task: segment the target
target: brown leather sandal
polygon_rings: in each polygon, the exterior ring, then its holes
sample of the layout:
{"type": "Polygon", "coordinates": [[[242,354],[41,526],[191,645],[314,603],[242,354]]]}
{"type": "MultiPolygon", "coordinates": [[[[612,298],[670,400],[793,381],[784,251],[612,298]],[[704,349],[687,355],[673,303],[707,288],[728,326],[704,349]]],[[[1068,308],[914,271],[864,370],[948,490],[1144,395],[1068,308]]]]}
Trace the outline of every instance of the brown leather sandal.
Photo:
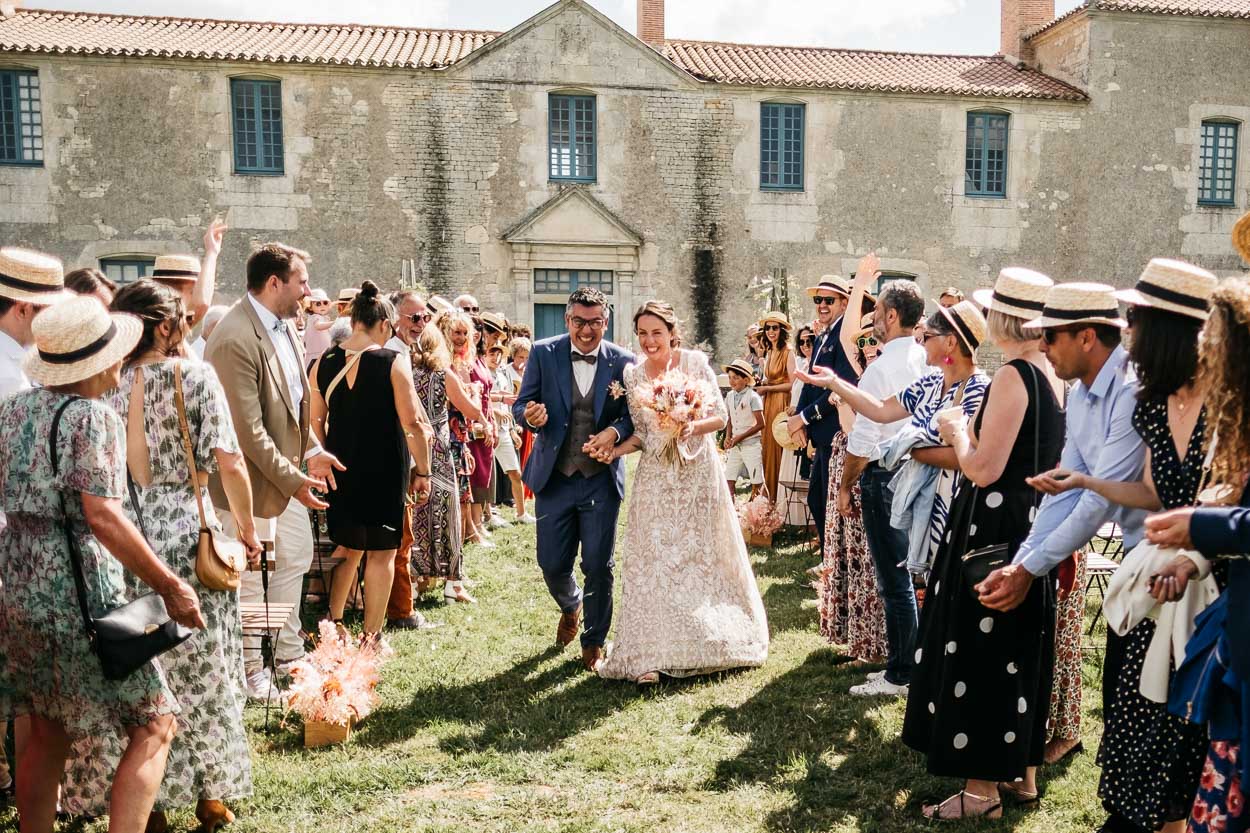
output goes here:
{"type": "Polygon", "coordinates": [[[934,821],[949,821],[967,818],[981,818],[998,819],[1002,817],[1002,803],[987,796],[980,796],[962,790],[958,793],[951,796],[937,805],[925,805],[922,809],[923,815],[928,819],[934,821]],[[969,810],[965,803],[965,798],[987,804],[979,810],[969,810]],[[958,801],[958,815],[947,814],[947,807],[958,801]]]}

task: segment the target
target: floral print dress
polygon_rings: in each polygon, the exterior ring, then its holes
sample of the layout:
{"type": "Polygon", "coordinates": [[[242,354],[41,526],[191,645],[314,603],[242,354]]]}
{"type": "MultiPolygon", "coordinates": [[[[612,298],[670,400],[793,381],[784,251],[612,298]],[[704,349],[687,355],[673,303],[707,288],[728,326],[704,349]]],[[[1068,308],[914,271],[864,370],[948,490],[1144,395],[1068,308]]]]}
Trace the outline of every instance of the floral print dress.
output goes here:
{"type": "MultiPolygon", "coordinates": [[[[160,658],[162,668],[182,710],[155,808],[161,811],[184,807],[203,799],[228,800],[250,796],[252,789],[250,751],[243,722],[244,694],[241,624],[237,592],[209,590],[198,581],[194,567],[199,520],[174,399],[174,368],[181,366],[186,409],[197,468],[204,473],[217,470],[214,452],[240,453],[223,390],[211,364],[167,361],[142,366],[144,423],[152,482],[138,490],[146,532],[153,549],[172,570],[195,588],[207,627],[160,658]]],[[[106,811],[107,788],[124,747],[124,738],[109,732],[90,742],[75,743],[62,798],[63,806],[75,813],[95,815],[106,811]]],[[[127,413],[135,370],[124,371],[120,387],[106,397],[118,415],[127,413]]],[[[202,497],[209,524],[221,530],[206,488],[202,497]]],[[[132,594],[144,591],[130,579],[132,594]]]]}
{"type": "Polygon", "coordinates": [[[43,388],[21,391],[0,403],[0,434],[8,440],[0,447],[0,493],[7,516],[7,529],[0,537],[0,576],[5,590],[0,596],[0,693],[10,714],[38,716],[62,724],[72,738],[86,737],[103,725],[121,733],[124,726],[146,725],[153,718],[179,711],[157,661],[118,681],[107,681],[85,635],[57,493],[61,492],[80,550],[89,605],[96,616],[127,601],[123,566],[98,543],[86,525],[80,493],[117,500],[125,494],[125,435],[121,419],[101,401],[81,399],[66,407],[58,432],[58,472],[54,475],[49,452],[49,438],[55,410],[69,397],[43,388]]]}

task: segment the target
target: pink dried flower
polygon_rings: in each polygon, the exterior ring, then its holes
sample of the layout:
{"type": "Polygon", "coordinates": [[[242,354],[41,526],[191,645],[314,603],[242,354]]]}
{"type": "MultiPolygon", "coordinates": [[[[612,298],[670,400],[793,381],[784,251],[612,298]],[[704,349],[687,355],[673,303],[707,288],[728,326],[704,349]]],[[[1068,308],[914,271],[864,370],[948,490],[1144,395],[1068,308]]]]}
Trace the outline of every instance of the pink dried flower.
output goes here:
{"type": "Polygon", "coordinates": [[[322,621],[319,626],[319,638],[316,648],[292,668],[292,684],[288,694],[287,708],[301,716],[305,722],[319,721],[342,725],[361,719],[370,713],[378,700],[376,689],[382,660],[393,652],[383,640],[359,646],[351,636],[340,634],[332,622],[322,621]]]}
{"type": "Polygon", "coordinates": [[[742,528],[749,534],[761,536],[770,536],[779,530],[783,523],[783,519],[776,507],[766,496],[760,495],[742,504],[739,508],[739,517],[742,528]]]}

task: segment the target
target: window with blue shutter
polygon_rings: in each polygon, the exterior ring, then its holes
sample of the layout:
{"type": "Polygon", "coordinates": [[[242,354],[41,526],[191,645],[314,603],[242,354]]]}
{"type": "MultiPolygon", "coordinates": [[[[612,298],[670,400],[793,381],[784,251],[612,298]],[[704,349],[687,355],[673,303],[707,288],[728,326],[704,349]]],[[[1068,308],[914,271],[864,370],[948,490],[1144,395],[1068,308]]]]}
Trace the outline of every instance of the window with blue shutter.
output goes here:
{"type": "Polygon", "coordinates": [[[240,174],[281,175],[284,169],[282,124],[281,86],[278,81],[247,79],[231,79],[234,139],[234,170],[240,174]]]}
{"type": "MultiPolygon", "coordinates": [[[[579,287],[590,287],[598,289],[609,297],[609,318],[604,337],[612,341],[614,330],[611,301],[614,289],[614,272],[607,270],[576,270],[534,269],[534,295],[539,296],[545,295],[566,297],[579,287]]],[[[534,337],[538,340],[567,332],[565,321],[566,300],[556,302],[554,297],[547,302],[534,303],[534,337]]]]}
{"type": "Polygon", "coordinates": [[[760,186],[762,190],[802,190],[804,186],[804,143],[805,105],[797,104],[768,102],[761,105],[760,169],[760,186]]]}
{"type": "Polygon", "coordinates": [[[39,78],[36,72],[24,70],[0,70],[0,164],[23,165],[43,165],[43,143],[39,78]]]}
{"type": "Polygon", "coordinates": [[[1236,173],[1239,125],[1235,122],[1211,120],[1202,122],[1201,135],[1198,203],[1205,205],[1234,205],[1235,199],[1236,173]]]}
{"type": "Polygon", "coordinates": [[[99,260],[99,267],[109,279],[120,285],[128,284],[150,275],[154,267],[155,259],[142,257],[119,257],[117,258],[104,258],[99,260]]]}
{"type": "Polygon", "coordinates": [[[584,96],[552,94],[549,98],[549,179],[591,182],[596,181],[596,99],[592,96],[584,96]]]}
{"type": "Polygon", "coordinates": [[[1007,158],[1009,117],[1007,114],[970,112],[967,116],[965,173],[965,195],[976,197],[1006,197],[1007,158]]]}

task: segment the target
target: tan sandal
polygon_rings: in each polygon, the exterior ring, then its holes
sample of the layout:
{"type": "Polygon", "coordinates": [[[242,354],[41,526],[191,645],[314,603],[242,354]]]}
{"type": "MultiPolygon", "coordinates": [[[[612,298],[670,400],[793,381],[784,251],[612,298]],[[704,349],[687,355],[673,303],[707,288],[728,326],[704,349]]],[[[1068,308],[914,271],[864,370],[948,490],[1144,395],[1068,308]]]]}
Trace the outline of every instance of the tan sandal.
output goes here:
{"type": "Polygon", "coordinates": [[[998,819],[1002,817],[1002,803],[987,796],[980,796],[962,790],[958,793],[951,796],[937,805],[926,805],[921,809],[925,818],[934,821],[947,821],[968,818],[979,818],[998,819]],[[970,811],[965,804],[965,798],[987,804],[978,811],[970,811]],[[958,815],[947,814],[946,808],[958,801],[958,815]]]}
{"type": "Polygon", "coordinates": [[[1028,809],[1034,809],[1040,804],[1041,794],[1040,790],[1031,792],[1020,789],[1014,782],[998,782],[998,788],[1001,796],[1005,796],[1018,806],[1028,809]]]}

